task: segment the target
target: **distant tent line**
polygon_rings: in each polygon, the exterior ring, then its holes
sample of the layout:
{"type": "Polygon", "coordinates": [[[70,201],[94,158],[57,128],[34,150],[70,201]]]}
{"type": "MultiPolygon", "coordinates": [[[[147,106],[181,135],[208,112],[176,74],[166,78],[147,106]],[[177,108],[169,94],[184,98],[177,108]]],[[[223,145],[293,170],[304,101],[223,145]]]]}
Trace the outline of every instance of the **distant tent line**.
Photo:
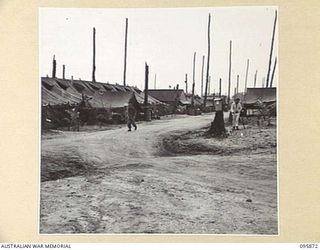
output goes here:
{"type": "MultiPolygon", "coordinates": [[[[126,102],[120,103],[124,96],[134,95],[138,102],[138,103],[143,104],[144,100],[144,96],[141,90],[136,87],[126,86],[115,84],[88,81],[82,80],[64,79],[44,77],[41,77],[41,87],[42,97],[41,102],[42,106],[51,105],[51,106],[60,105],[78,105],[85,97],[89,99],[89,103],[92,107],[107,108],[118,106],[124,106],[128,104],[126,102]]],[[[149,95],[148,103],[152,105],[161,105],[163,103],[154,98],[149,95]]]]}

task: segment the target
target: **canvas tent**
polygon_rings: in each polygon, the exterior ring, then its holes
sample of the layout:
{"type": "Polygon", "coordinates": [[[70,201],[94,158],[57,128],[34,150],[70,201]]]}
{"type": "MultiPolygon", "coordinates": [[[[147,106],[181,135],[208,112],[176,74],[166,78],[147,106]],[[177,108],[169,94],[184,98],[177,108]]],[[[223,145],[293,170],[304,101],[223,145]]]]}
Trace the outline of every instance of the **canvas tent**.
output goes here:
{"type": "Polygon", "coordinates": [[[247,91],[246,95],[244,96],[243,105],[247,111],[247,115],[258,115],[261,109],[261,105],[259,103],[263,104],[273,115],[276,115],[276,103],[277,99],[276,94],[276,88],[248,88],[247,91]]]}
{"type": "Polygon", "coordinates": [[[181,89],[175,90],[177,89],[149,89],[148,92],[148,94],[154,98],[155,98],[160,101],[166,103],[170,105],[176,105],[177,103],[182,105],[185,104],[191,104],[189,100],[187,98],[183,90],[181,89]]]}
{"type": "Polygon", "coordinates": [[[245,95],[243,103],[247,106],[251,106],[253,105],[259,100],[266,104],[276,103],[276,88],[248,88],[247,91],[246,95],[245,95]]]}

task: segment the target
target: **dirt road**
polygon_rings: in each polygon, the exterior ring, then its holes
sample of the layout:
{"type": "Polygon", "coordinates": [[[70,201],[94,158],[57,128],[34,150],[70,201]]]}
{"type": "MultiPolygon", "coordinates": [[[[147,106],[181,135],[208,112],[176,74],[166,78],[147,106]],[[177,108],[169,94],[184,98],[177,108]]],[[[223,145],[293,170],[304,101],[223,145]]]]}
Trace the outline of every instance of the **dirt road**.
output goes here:
{"type": "Polygon", "coordinates": [[[188,116],[179,116],[174,119],[154,121],[138,124],[138,131],[128,132],[125,126],[113,130],[94,132],[65,132],[55,137],[42,139],[42,170],[40,217],[40,233],[170,233],[233,234],[277,234],[277,178],[275,150],[265,147],[263,152],[248,150],[233,155],[197,154],[187,156],[182,154],[172,155],[163,154],[162,138],[170,134],[199,129],[210,124],[213,114],[194,117],[188,116]]]}

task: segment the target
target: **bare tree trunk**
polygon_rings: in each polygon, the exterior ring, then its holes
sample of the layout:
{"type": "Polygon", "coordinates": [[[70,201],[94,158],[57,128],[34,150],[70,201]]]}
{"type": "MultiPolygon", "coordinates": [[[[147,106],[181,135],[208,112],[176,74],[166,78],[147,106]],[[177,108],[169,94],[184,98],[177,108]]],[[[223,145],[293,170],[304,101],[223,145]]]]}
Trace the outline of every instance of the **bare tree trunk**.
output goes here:
{"type": "Polygon", "coordinates": [[[63,71],[62,78],[65,79],[65,65],[63,65],[63,71]]]}
{"type": "Polygon", "coordinates": [[[205,89],[204,102],[203,104],[205,109],[206,106],[207,97],[207,93],[209,78],[209,72],[210,56],[210,29],[211,19],[211,15],[209,12],[208,25],[208,47],[207,64],[206,81],[205,89]]]}
{"type": "Polygon", "coordinates": [[[245,84],[245,91],[244,91],[246,94],[247,90],[247,81],[248,77],[249,63],[249,59],[247,59],[246,73],[245,84]]]}
{"type": "Polygon", "coordinates": [[[271,43],[271,47],[270,51],[269,62],[267,76],[266,84],[266,88],[268,88],[269,84],[269,79],[271,67],[272,59],[273,50],[274,42],[275,31],[276,27],[277,17],[277,9],[275,12],[274,24],[273,27],[273,31],[271,43]]]}
{"type": "Polygon", "coordinates": [[[193,61],[193,80],[192,89],[192,93],[191,106],[194,107],[194,97],[195,81],[195,66],[196,56],[196,52],[194,52],[193,61]]]}
{"type": "Polygon", "coordinates": [[[230,39],[229,55],[229,71],[228,86],[228,105],[230,102],[230,96],[231,80],[231,64],[232,48],[232,42],[230,39]]]}
{"type": "Polygon", "coordinates": [[[237,75],[237,80],[236,93],[237,95],[239,92],[239,75],[237,75]]]}
{"type": "Polygon", "coordinates": [[[188,92],[188,79],[187,81],[188,76],[189,75],[185,74],[185,85],[186,95],[188,92]]]}
{"type": "Polygon", "coordinates": [[[128,18],[126,18],[125,34],[125,46],[124,61],[124,66],[123,81],[123,85],[126,86],[126,72],[127,56],[127,41],[128,25],[128,18]]]}
{"type": "Polygon", "coordinates": [[[56,63],[55,54],[53,57],[53,63],[52,74],[52,78],[56,78],[56,63]]]}
{"type": "Polygon", "coordinates": [[[203,76],[204,72],[204,64],[205,56],[203,56],[202,59],[202,66],[201,81],[201,97],[203,97],[203,82],[204,74],[203,76]]]}
{"type": "Polygon", "coordinates": [[[276,68],[277,62],[277,58],[276,56],[275,61],[272,74],[270,84],[270,88],[272,88],[273,81],[276,68]]]}
{"type": "Polygon", "coordinates": [[[147,63],[145,63],[145,86],[144,95],[145,93],[144,98],[144,105],[147,106],[148,104],[148,87],[149,71],[149,65],[148,67],[147,63]]]}
{"type": "Polygon", "coordinates": [[[258,71],[256,69],[254,80],[254,88],[256,88],[257,72],[258,72],[258,71]]]}
{"type": "Polygon", "coordinates": [[[93,64],[92,77],[92,81],[94,82],[96,81],[95,74],[96,67],[95,62],[96,47],[95,44],[96,30],[97,29],[93,28],[93,64]]]}

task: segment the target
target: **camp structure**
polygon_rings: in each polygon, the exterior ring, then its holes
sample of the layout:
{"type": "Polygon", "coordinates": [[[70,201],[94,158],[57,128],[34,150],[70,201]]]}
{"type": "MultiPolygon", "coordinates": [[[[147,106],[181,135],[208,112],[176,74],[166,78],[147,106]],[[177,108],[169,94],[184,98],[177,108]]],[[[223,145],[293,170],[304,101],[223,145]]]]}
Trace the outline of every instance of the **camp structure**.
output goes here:
{"type": "Polygon", "coordinates": [[[186,106],[191,105],[191,102],[186,95],[183,89],[149,89],[148,92],[149,96],[150,96],[158,100],[163,103],[167,104],[168,106],[167,108],[169,113],[182,113],[186,110],[186,106]]]}
{"type": "MultiPolygon", "coordinates": [[[[202,98],[198,95],[194,95],[194,107],[197,108],[201,108],[203,105],[203,98],[202,98]]],[[[189,101],[191,105],[192,99],[192,94],[190,93],[191,94],[186,94],[186,97],[189,104],[189,101]]]]}
{"type": "Polygon", "coordinates": [[[247,92],[246,93],[243,101],[243,105],[247,111],[247,115],[255,115],[259,114],[259,108],[260,110],[262,106],[270,110],[273,115],[276,115],[276,103],[277,99],[276,94],[276,88],[247,88],[247,92]]]}
{"type": "MultiPolygon", "coordinates": [[[[123,123],[125,119],[125,109],[129,102],[134,103],[138,112],[138,120],[142,109],[144,94],[138,88],[134,87],[126,86],[115,84],[87,81],[81,80],[41,77],[41,94],[42,116],[42,122],[43,128],[55,128],[68,126],[70,122],[70,112],[79,112],[79,119],[81,124],[89,124],[87,125],[106,123],[123,123]]],[[[150,96],[147,103],[152,106],[160,106],[165,104],[150,96]]]]}

